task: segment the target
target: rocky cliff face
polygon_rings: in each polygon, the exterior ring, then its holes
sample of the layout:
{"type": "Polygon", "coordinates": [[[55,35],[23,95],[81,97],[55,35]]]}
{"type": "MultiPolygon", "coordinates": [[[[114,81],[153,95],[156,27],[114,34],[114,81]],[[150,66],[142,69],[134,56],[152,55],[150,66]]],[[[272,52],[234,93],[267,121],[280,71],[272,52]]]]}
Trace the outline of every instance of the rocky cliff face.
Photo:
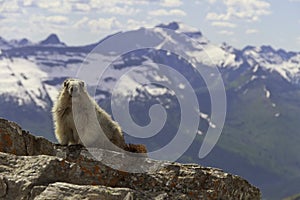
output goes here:
{"type": "MultiPolygon", "coordinates": [[[[237,176],[226,173],[218,169],[204,167],[194,164],[182,164],[157,161],[146,158],[147,163],[156,163],[162,166],[146,173],[130,173],[117,170],[109,167],[94,159],[85,148],[77,146],[66,147],[54,144],[43,138],[34,136],[20,128],[17,124],[8,121],[4,119],[0,119],[0,199],[62,199],[66,197],[73,199],[156,199],[249,199],[253,200],[260,199],[260,191],[245,180],[237,176]]],[[[98,151],[103,155],[108,155],[114,158],[122,155],[118,153],[99,149],[98,151]]]]}

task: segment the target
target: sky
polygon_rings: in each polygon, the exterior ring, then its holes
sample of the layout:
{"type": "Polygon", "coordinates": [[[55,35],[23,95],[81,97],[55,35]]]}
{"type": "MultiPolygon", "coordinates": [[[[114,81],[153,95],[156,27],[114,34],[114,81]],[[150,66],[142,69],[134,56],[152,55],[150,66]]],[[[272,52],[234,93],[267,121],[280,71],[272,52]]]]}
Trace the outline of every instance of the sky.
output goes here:
{"type": "Polygon", "coordinates": [[[219,45],[225,42],[228,44],[240,49],[248,45],[258,46],[265,45],[270,45],[276,49],[282,48],[288,51],[295,51],[300,52],[300,0],[181,0],[0,0],[0,36],[7,40],[27,38],[35,43],[44,39],[51,33],[57,33],[60,39],[68,45],[82,45],[94,43],[106,36],[121,31],[132,30],[141,27],[153,27],[158,24],[176,21],[195,28],[202,32],[203,35],[213,43],[219,45]]]}

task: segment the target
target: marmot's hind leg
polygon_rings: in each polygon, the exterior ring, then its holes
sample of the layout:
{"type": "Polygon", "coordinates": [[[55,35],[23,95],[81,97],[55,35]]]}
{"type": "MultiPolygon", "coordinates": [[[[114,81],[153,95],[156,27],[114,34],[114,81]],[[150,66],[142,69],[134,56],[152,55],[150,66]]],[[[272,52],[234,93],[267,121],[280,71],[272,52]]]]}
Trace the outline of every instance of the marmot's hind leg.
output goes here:
{"type": "Polygon", "coordinates": [[[67,145],[71,144],[69,143],[74,143],[73,134],[72,135],[72,130],[64,128],[58,128],[56,131],[56,136],[58,140],[59,143],[64,146],[67,145]]]}
{"type": "Polygon", "coordinates": [[[80,138],[76,129],[76,126],[74,131],[73,129],[72,135],[73,141],[74,139],[74,144],[78,144],[83,145],[83,144],[80,138]]]}
{"type": "Polygon", "coordinates": [[[55,133],[57,139],[60,144],[66,146],[64,145],[68,145],[68,138],[66,134],[65,135],[65,130],[60,126],[56,128],[55,133]]]}
{"type": "Polygon", "coordinates": [[[119,129],[115,129],[112,137],[112,141],[115,145],[124,150],[126,146],[125,140],[123,136],[120,132],[119,129]]]}

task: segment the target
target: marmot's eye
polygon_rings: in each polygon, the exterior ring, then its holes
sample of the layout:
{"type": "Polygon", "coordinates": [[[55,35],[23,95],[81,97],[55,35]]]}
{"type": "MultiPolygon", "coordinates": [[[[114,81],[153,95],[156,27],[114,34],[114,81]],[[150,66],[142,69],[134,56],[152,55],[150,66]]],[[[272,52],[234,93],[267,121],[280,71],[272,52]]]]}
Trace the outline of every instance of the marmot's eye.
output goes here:
{"type": "Polygon", "coordinates": [[[69,83],[67,79],[66,82],[65,80],[63,85],[65,86],[63,87],[68,87],[69,83]]]}

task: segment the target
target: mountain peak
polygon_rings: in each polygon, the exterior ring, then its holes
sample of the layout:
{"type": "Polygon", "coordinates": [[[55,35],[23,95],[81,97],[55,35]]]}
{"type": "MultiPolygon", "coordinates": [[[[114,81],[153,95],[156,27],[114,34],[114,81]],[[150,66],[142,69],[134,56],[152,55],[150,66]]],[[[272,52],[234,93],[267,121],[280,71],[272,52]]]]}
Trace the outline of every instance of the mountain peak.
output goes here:
{"type": "Polygon", "coordinates": [[[225,42],[223,42],[220,47],[222,49],[229,52],[233,52],[234,48],[234,47],[225,42]]]}
{"type": "Polygon", "coordinates": [[[185,24],[181,22],[177,22],[173,21],[174,22],[171,22],[167,24],[160,24],[155,27],[167,28],[173,30],[178,30],[182,32],[189,32],[187,33],[196,32],[200,32],[199,30],[191,26],[185,24]]]}
{"type": "Polygon", "coordinates": [[[25,38],[19,40],[18,39],[14,39],[9,41],[9,42],[13,47],[17,47],[24,46],[32,45],[32,42],[25,38]]]}
{"type": "Polygon", "coordinates": [[[177,22],[171,22],[167,24],[160,24],[155,27],[165,28],[173,30],[178,30],[179,28],[179,23],[177,22]]]}
{"type": "Polygon", "coordinates": [[[242,50],[243,52],[248,51],[250,51],[256,49],[256,47],[251,45],[249,45],[245,46],[242,50]]]}
{"type": "Polygon", "coordinates": [[[20,40],[19,43],[21,45],[26,45],[30,43],[30,41],[28,39],[24,38],[20,40]]]}
{"type": "Polygon", "coordinates": [[[179,31],[186,34],[190,37],[197,38],[202,36],[202,34],[199,30],[195,28],[180,22],[176,22],[174,21],[167,24],[160,24],[155,27],[157,27],[170,29],[175,31],[179,31]]]}
{"type": "Polygon", "coordinates": [[[61,46],[66,46],[65,43],[61,42],[57,35],[53,33],[51,34],[44,40],[39,43],[39,44],[44,45],[51,46],[53,45],[58,46],[56,45],[61,46]]]}
{"type": "Polygon", "coordinates": [[[265,53],[270,52],[275,52],[274,48],[269,45],[263,45],[259,48],[261,48],[261,51],[265,53]]]}

